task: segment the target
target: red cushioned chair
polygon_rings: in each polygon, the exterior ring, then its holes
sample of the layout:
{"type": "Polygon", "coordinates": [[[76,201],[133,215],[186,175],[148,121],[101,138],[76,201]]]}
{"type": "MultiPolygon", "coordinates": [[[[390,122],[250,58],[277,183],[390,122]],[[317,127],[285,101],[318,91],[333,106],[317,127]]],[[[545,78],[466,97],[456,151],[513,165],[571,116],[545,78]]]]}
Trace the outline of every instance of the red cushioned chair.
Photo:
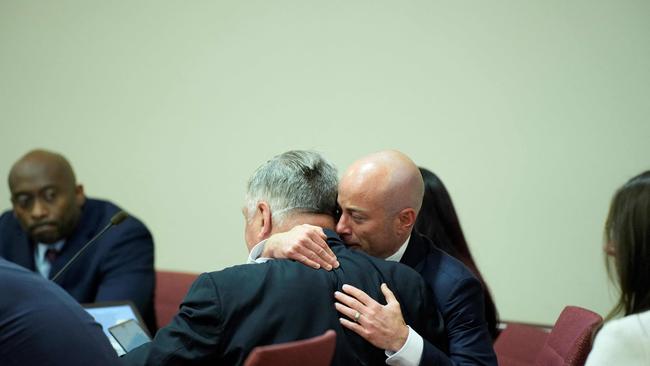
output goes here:
{"type": "Polygon", "coordinates": [[[585,362],[592,345],[592,337],[594,332],[603,320],[601,316],[591,311],[578,307],[568,306],[561,313],[544,345],[536,359],[536,365],[553,365],[582,366],[585,362]]]}
{"type": "Polygon", "coordinates": [[[542,349],[549,335],[548,331],[542,328],[536,326],[525,324],[510,323],[500,334],[494,343],[494,347],[498,360],[499,366],[529,366],[534,365],[536,357],[542,349]]]}
{"type": "Polygon", "coordinates": [[[278,344],[257,347],[252,350],[245,362],[244,366],[303,366],[307,365],[314,366],[329,366],[333,357],[335,348],[336,334],[333,330],[328,330],[322,335],[308,339],[278,344]]]}
{"type": "Polygon", "coordinates": [[[496,340],[495,348],[500,366],[579,366],[584,365],[587,356],[591,348],[592,334],[602,321],[602,317],[594,312],[576,306],[568,306],[563,310],[549,334],[541,329],[529,326],[513,324],[507,327],[496,340]]]}
{"type": "Polygon", "coordinates": [[[167,271],[156,271],[155,309],[157,320],[157,324],[159,328],[163,327],[169,323],[173,317],[179,310],[179,306],[187,293],[191,285],[199,274],[167,271]]]}

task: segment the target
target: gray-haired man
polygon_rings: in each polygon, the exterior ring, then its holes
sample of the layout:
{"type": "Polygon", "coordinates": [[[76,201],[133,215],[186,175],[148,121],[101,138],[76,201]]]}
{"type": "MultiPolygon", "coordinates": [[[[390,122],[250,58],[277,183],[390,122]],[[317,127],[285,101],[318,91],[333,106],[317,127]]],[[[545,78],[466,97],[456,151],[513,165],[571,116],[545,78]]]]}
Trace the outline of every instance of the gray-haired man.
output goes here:
{"type": "MultiPolygon", "coordinates": [[[[246,221],[246,240],[249,247],[275,233],[283,232],[297,225],[308,224],[324,227],[327,237],[327,242],[341,264],[335,271],[315,270],[290,260],[275,260],[264,263],[235,266],[224,270],[201,275],[193,285],[171,324],[160,330],[152,342],[142,346],[123,357],[124,364],[142,364],[163,365],[193,363],[198,364],[242,364],[252,347],[312,337],[323,333],[328,329],[334,329],[338,335],[333,365],[368,364],[384,364],[386,357],[384,351],[373,346],[354,333],[344,330],[339,321],[339,315],[334,307],[334,293],[341,290],[344,284],[354,285],[376,300],[383,301],[384,293],[389,307],[399,302],[406,304],[401,310],[409,324],[430,340],[435,342],[440,334],[441,323],[428,289],[417,273],[404,266],[375,259],[364,254],[348,250],[333,231],[337,184],[336,169],[314,151],[289,151],[270,160],[257,169],[248,184],[246,204],[243,211],[246,221]],[[381,293],[378,287],[383,283],[388,284],[395,294],[385,290],[381,293]]],[[[348,314],[352,319],[356,314],[348,314]]]]}

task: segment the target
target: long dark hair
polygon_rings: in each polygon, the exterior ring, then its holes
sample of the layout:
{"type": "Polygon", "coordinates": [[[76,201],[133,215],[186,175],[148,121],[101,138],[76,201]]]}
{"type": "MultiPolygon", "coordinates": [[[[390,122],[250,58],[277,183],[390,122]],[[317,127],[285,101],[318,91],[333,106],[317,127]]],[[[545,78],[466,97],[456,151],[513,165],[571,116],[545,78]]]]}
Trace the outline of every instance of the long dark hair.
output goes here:
{"type": "Polygon", "coordinates": [[[424,180],[425,189],[422,207],[416,221],[415,230],[429,238],[437,247],[464,263],[482,283],[484,290],[485,314],[491,336],[494,340],[498,334],[498,315],[495,304],[488,288],[473,258],[460,225],[458,217],[449,194],[441,180],[432,172],[420,166],[420,171],[424,180]]]}
{"type": "Polygon", "coordinates": [[[625,316],[642,312],[650,309],[650,171],[646,171],[631,179],[616,192],[612,200],[605,227],[605,237],[608,247],[613,249],[613,258],[607,261],[607,267],[610,277],[614,277],[611,265],[613,261],[615,269],[615,276],[620,287],[621,293],[617,304],[607,317],[609,319],[622,312],[625,316]]]}

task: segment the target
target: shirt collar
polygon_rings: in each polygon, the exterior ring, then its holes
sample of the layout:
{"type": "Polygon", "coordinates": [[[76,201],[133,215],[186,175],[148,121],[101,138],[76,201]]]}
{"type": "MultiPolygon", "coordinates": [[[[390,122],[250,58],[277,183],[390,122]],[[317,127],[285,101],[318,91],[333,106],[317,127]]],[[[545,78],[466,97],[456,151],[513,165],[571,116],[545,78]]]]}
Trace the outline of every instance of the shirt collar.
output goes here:
{"type": "Polygon", "coordinates": [[[410,234],[409,236],[406,240],[395,253],[386,258],[384,259],[388,261],[400,262],[405,252],[410,239],[410,234]]]}
{"type": "Polygon", "coordinates": [[[49,249],[54,249],[58,251],[60,251],[65,243],[65,240],[61,240],[57,242],[52,244],[48,244],[38,243],[37,248],[37,257],[40,258],[44,258],[45,254],[45,252],[49,249]]]}

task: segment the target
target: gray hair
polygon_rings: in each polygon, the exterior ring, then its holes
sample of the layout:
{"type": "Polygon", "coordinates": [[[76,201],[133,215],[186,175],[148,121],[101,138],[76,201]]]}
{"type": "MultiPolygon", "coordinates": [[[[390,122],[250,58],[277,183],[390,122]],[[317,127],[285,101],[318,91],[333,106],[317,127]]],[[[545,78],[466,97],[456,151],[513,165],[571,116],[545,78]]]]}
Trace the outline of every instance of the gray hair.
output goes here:
{"type": "Polygon", "coordinates": [[[334,215],[336,210],[337,188],[338,182],[336,168],[317,152],[301,150],[292,150],[279,155],[268,161],[258,168],[249,180],[247,185],[246,202],[249,220],[254,214],[259,201],[266,201],[271,208],[273,220],[279,223],[290,213],[299,212],[334,215]]]}

